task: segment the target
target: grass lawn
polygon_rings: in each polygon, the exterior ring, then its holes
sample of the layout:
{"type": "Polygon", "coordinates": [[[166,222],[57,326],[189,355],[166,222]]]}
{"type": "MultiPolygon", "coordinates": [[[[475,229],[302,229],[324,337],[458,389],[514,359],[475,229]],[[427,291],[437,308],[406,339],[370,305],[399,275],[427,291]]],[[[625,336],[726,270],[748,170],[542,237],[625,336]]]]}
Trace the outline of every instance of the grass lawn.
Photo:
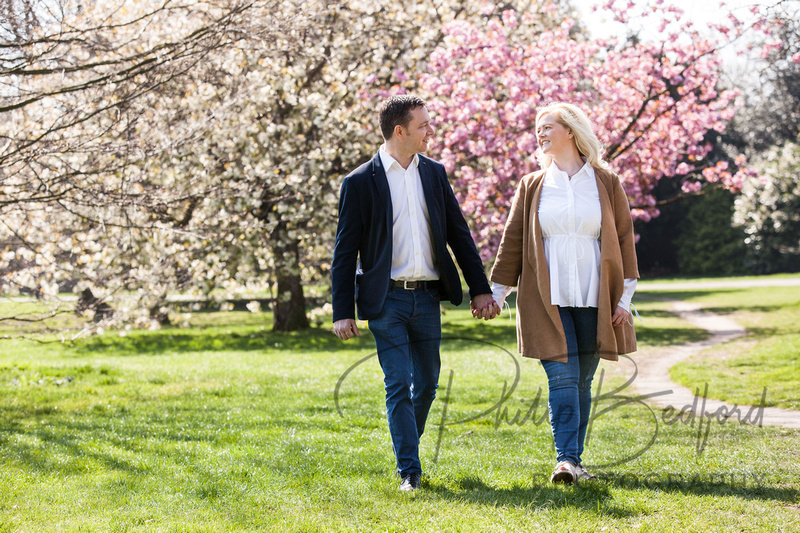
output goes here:
{"type": "Polygon", "coordinates": [[[671,375],[673,380],[693,390],[699,386],[702,391],[705,383],[709,384],[710,396],[730,404],[752,404],[760,399],[766,386],[765,406],[800,410],[800,287],[765,287],[756,289],[729,289],[698,292],[687,291],[683,292],[657,293],[663,296],[699,303],[710,311],[727,316],[745,327],[749,333],[744,337],[702,352],[693,358],[672,368],[671,375]]]}
{"type": "Polygon", "coordinates": [[[778,274],[741,276],[729,277],[683,277],[679,276],[665,277],[654,279],[648,279],[640,280],[637,286],[637,293],[641,291],[646,291],[649,285],[654,283],[658,285],[692,283],[692,284],[733,282],[746,281],[757,281],[762,282],[768,280],[795,279],[798,278],[798,273],[782,273],[778,274]]]}
{"type": "MultiPolygon", "coordinates": [[[[0,531],[532,531],[796,531],[800,529],[799,431],[727,423],[711,427],[704,453],[696,454],[697,426],[664,423],[658,410],[629,400],[624,364],[603,363],[595,381],[598,400],[584,459],[602,481],[569,487],[553,486],[548,480],[555,458],[546,413],[546,380],[538,362],[516,358],[514,325],[507,317],[489,322],[472,321],[466,308],[445,310],[440,388],[422,441],[423,489],[413,494],[399,493],[383,406],[382,376],[374,356],[374,343],[364,324],[361,337],[344,343],[323,328],[288,334],[271,333],[269,314],[229,313],[195,314],[192,328],[102,335],[67,345],[5,339],[0,354],[0,531]]],[[[644,297],[636,299],[646,326],[637,326],[642,349],[701,339],[704,333],[666,313],[667,304],[644,297]]],[[[738,302],[734,297],[727,305],[737,314],[738,302]]]]}

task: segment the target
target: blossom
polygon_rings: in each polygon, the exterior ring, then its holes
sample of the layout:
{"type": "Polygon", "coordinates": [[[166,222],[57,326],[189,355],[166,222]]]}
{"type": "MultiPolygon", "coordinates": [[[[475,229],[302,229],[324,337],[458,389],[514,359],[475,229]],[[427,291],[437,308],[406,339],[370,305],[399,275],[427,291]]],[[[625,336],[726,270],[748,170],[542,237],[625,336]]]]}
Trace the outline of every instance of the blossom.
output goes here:
{"type": "MultiPolygon", "coordinates": [[[[725,187],[736,188],[740,179],[727,171],[727,162],[708,167],[703,161],[712,148],[705,140],[709,131],[723,132],[737,107],[737,91],[717,90],[721,63],[715,42],[706,38],[688,42],[674,38],[664,42],[576,39],[569,33],[573,22],[568,20],[542,33],[513,31],[505,27],[484,28],[480,24],[461,21],[445,25],[445,35],[468,36],[468,42],[447,40],[435,50],[436,66],[422,73],[422,88],[430,93],[429,107],[438,116],[438,134],[432,151],[446,154],[447,167],[454,172],[453,186],[468,218],[476,222],[474,234],[483,258],[489,261],[496,252],[518,179],[538,168],[533,156],[536,146],[534,127],[536,109],[550,101],[568,101],[586,110],[606,151],[606,159],[620,176],[636,219],[647,220],[658,215],[652,190],[662,177],[701,175],[684,183],[682,189],[686,194],[700,191],[703,181],[721,182],[725,187]]],[[[669,8],[647,16],[664,17],[671,24],[691,30],[680,10],[669,8]]],[[[605,7],[612,10],[620,20],[627,20],[636,8],[635,3],[607,1],[605,7]]]]}

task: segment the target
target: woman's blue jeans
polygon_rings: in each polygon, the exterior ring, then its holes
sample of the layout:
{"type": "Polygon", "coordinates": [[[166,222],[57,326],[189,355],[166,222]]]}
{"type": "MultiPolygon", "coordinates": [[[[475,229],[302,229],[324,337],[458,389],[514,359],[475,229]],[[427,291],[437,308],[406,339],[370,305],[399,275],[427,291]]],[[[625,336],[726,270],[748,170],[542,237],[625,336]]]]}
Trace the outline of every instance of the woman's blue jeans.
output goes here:
{"type": "Polygon", "coordinates": [[[422,472],[419,456],[419,439],[423,433],[427,417],[437,389],[440,369],[441,320],[438,290],[408,290],[392,287],[386,298],[383,310],[377,318],[369,321],[369,328],[375,338],[379,362],[384,373],[387,417],[398,469],[401,476],[422,472]]]}
{"type": "Polygon", "coordinates": [[[550,419],[557,455],[557,461],[569,461],[576,465],[580,464],[591,408],[591,384],[599,362],[596,339],[597,331],[597,308],[558,307],[567,341],[568,359],[566,363],[555,361],[541,361],[548,378],[550,419]]]}

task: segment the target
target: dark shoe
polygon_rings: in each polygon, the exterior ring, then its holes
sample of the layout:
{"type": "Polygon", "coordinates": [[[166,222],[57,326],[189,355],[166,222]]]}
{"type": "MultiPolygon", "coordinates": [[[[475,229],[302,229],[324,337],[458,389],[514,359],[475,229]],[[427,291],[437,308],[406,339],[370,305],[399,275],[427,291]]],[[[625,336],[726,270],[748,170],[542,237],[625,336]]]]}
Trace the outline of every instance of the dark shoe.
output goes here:
{"type": "Polygon", "coordinates": [[[596,476],[588,472],[582,464],[575,465],[575,469],[578,481],[592,481],[597,479],[596,476]]]}
{"type": "Polygon", "coordinates": [[[420,487],[421,479],[421,473],[413,473],[407,475],[403,477],[402,482],[400,486],[400,491],[413,491],[420,487]]]}

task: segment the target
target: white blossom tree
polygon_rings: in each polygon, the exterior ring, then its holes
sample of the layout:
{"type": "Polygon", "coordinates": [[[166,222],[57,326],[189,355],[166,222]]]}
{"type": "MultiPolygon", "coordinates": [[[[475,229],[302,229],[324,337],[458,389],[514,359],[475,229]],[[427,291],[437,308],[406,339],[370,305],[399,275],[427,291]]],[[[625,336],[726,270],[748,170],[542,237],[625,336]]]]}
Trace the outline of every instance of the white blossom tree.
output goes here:
{"type": "Polygon", "coordinates": [[[787,143],[781,147],[774,147],[761,156],[756,164],[762,173],[759,177],[749,179],[744,185],[741,193],[735,202],[734,223],[742,227],[747,235],[746,243],[750,249],[754,270],[759,273],[768,273],[778,271],[798,271],[800,263],[800,145],[796,143],[787,143]]]}
{"type": "MultiPolygon", "coordinates": [[[[0,79],[6,81],[2,112],[9,119],[0,129],[5,148],[0,153],[4,254],[0,257],[3,291],[27,290],[55,302],[59,285],[77,281],[76,292],[91,293],[84,311],[101,326],[113,322],[155,327],[173,313],[167,295],[178,292],[223,299],[276,287],[274,328],[288,330],[308,325],[302,284],[327,279],[340,178],[372,154],[380,141],[372,105],[360,93],[366,88],[414,87],[415,76],[442,37],[441,27],[454,18],[473,20],[500,15],[492,3],[476,0],[408,3],[397,0],[355,1],[173,1],[52,3],[56,7],[27,33],[8,40],[0,79]]],[[[536,12],[546,21],[558,13],[535,2],[519,2],[513,7],[536,12]]]]}
{"type": "MultiPolygon", "coordinates": [[[[151,163],[187,144],[217,121],[211,108],[191,116],[179,102],[200,87],[196,78],[201,73],[213,81],[208,66],[246,37],[251,42],[275,42],[278,35],[309,21],[284,2],[262,1],[203,2],[195,0],[100,1],[18,0],[3,5],[0,27],[0,185],[0,239],[4,249],[0,261],[0,290],[8,295],[22,290],[56,303],[60,284],[78,282],[78,291],[96,291],[100,306],[121,291],[133,291],[141,297],[115,301],[117,320],[147,323],[164,314],[159,311],[168,287],[175,287],[181,280],[158,283],[159,278],[175,274],[162,266],[171,261],[178,236],[207,185],[190,176],[172,184],[151,163]]],[[[86,308],[89,318],[97,306],[86,308]]]]}

